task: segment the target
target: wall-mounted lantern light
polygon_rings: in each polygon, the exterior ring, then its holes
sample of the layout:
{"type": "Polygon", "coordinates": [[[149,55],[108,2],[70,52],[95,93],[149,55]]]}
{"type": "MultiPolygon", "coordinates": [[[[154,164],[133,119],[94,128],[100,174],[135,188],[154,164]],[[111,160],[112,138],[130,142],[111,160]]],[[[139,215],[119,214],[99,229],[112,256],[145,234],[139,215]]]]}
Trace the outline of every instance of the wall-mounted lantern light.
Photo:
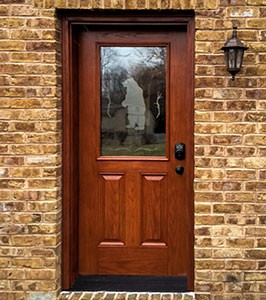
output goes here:
{"type": "Polygon", "coordinates": [[[244,51],[248,49],[248,47],[245,47],[241,41],[237,38],[237,27],[233,27],[233,33],[231,37],[227,40],[225,44],[220,50],[224,50],[226,64],[228,72],[232,74],[232,80],[234,80],[236,75],[240,70],[241,69],[244,52],[244,51]]]}

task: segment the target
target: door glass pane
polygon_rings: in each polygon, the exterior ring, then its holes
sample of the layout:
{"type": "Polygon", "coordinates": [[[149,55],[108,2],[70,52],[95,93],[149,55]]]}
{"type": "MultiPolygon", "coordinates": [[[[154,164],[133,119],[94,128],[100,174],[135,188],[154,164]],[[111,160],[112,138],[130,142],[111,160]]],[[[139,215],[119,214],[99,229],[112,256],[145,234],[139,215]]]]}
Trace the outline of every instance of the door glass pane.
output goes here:
{"type": "Polygon", "coordinates": [[[101,66],[101,155],[108,156],[165,156],[166,146],[166,114],[165,110],[166,94],[166,47],[162,46],[134,47],[111,47],[103,46],[100,48],[101,66]]]}

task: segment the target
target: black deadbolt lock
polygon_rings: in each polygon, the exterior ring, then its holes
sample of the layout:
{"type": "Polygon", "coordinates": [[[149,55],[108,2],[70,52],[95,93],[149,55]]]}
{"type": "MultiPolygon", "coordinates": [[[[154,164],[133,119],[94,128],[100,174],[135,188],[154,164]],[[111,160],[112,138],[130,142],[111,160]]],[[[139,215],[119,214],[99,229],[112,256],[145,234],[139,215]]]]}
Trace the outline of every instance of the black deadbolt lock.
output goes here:
{"type": "Polygon", "coordinates": [[[184,160],[185,158],[185,144],[183,143],[176,143],[175,146],[175,158],[178,160],[184,160]]]}

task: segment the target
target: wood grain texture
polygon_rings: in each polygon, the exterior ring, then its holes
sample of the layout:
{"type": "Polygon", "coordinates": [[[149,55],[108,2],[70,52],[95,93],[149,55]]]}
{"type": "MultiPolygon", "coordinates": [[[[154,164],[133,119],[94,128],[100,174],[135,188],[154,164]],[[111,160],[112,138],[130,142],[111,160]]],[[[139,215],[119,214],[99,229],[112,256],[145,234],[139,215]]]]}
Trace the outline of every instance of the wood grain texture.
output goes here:
{"type": "Polygon", "coordinates": [[[100,197],[100,218],[102,231],[102,235],[101,239],[100,246],[107,246],[124,245],[125,241],[126,232],[125,231],[125,222],[126,218],[125,213],[125,205],[124,201],[125,195],[125,181],[123,175],[111,174],[100,174],[100,197]]]}
{"type": "Polygon", "coordinates": [[[65,178],[63,223],[64,227],[63,243],[64,247],[64,270],[75,275],[65,275],[64,287],[70,286],[76,274],[141,274],[188,275],[190,289],[193,288],[193,136],[193,20],[189,15],[179,16],[168,15],[159,16],[154,14],[149,18],[140,13],[129,21],[125,17],[114,14],[108,18],[102,15],[97,19],[92,13],[85,16],[75,15],[67,16],[65,20],[64,54],[66,59],[65,67],[64,96],[65,100],[64,119],[65,178]],[[148,45],[163,45],[168,47],[167,70],[166,157],[100,157],[100,100],[99,57],[98,44],[113,45],[118,44],[135,46],[148,45]],[[187,149],[186,160],[179,162],[174,159],[173,151],[175,142],[185,142],[187,149]],[[84,25],[75,27],[78,33],[74,46],[71,25],[78,21],[84,25]],[[175,173],[176,164],[184,165],[185,171],[184,175],[180,176],[175,173]],[[77,261],[71,257],[76,254],[77,261]],[[121,24],[125,25],[121,31],[121,24]]]}
{"type": "Polygon", "coordinates": [[[154,248],[147,249],[136,247],[132,247],[130,248],[110,248],[108,252],[103,249],[99,249],[99,274],[135,275],[168,275],[167,258],[167,248],[154,249],[154,248]]]}
{"type": "Polygon", "coordinates": [[[189,158],[185,161],[176,161],[173,152],[175,143],[181,141],[187,145],[190,134],[187,124],[188,115],[184,101],[186,94],[186,79],[187,57],[186,50],[187,44],[186,31],[147,32],[146,30],[119,30],[98,28],[97,30],[81,32],[79,41],[80,47],[79,83],[80,109],[79,115],[80,121],[79,131],[80,141],[79,145],[80,169],[80,230],[79,243],[80,247],[79,260],[82,274],[107,271],[117,274],[143,274],[142,256],[149,260],[151,265],[159,265],[160,257],[155,253],[163,251],[167,254],[167,272],[157,268],[158,274],[179,275],[188,274],[189,249],[187,229],[190,225],[188,218],[186,175],[189,170],[189,158]],[[163,161],[157,157],[135,157],[121,158],[105,157],[101,160],[100,151],[100,71],[99,45],[115,45],[134,45],[138,46],[157,45],[167,45],[166,89],[166,137],[166,156],[163,161]],[[175,164],[183,164],[185,168],[185,176],[180,176],[175,173],[175,164]],[[125,173],[125,187],[122,191],[118,183],[121,178],[119,172],[125,173]],[[159,171],[166,170],[164,175],[154,173],[154,169],[159,171]],[[98,173],[104,171],[106,175],[99,177],[98,173]],[[120,232],[125,234],[125,239],[122,238],[120,232]],[[138,258],[137,253],[142,253],[138,258]]]}
{"type": "Polygon", "coordinates": [[[161,245],[166,245],[167,231],[164,224],[168,223],[167,222],[167,215],[166,211],[167,207],[167,190],[166,175],[159,175],[155,174],[145,175],[142,174],[142,194],[141,203],[142,213],[141,217],[142,225],[142,245],[151,245],[156,246],[157,242],[161,245]]]}

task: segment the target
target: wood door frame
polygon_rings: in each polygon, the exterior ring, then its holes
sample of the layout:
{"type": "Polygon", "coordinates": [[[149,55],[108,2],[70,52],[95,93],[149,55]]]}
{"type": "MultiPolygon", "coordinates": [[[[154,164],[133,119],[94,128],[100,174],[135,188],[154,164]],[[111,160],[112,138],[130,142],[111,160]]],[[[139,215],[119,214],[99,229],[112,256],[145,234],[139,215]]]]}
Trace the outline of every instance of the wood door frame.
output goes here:
{"type": "MultiPolygon", "coordinates": [[[[159,28],[171,29],[180,27],[181,26],[186,28],[189,58],[188,62],[189,77],[187,89],[187,103],[186,103],[191,125],[191,132],[193,133],[194,103],[194,11],[190,10],[185,11],[177,10],[150,11],[120,10],[116,11],[110,10],[106,11],[102,10],[67,10],[63,9],[57,11],[58,15],[61,20],[62,38],[62,55],[63,87],[62,91],[63,103],[63,110],[62,114],[63,124],[63,153],[62,206],[62,289],[66,290],[70,288],[78,275],[78,164],[78,102],[77,57],[77,44],[76,40],[78,31],[81,26],[112,26],[118,28],[125,25],[129,28],[133,26],[140,26],[155,30],[159,28]]],[[[194,219],[193,174],[189,174],[190,189],[188,198],[191,199],[189,206],[189,213],[193,230],[194,226],[194,219]]],[[[191,273],[192,279],[188,289],[193,290],[194,272],[194,233],[191,229],[189,233],[191,246],[191,273]]],[[[193,134],[191,136],[191,152],[193,152],[193,134]]]]}

